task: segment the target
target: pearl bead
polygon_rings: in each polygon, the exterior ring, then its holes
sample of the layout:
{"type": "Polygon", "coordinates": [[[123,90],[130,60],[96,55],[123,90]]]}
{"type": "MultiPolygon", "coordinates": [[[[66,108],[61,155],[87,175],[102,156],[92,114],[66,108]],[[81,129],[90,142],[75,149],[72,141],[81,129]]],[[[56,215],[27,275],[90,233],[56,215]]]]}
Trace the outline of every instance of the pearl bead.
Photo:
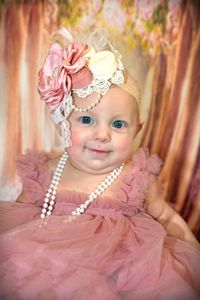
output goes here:
{"type": "Polygon", "coordinates": [[[83,203],[83,208],[86,209],[88,205],[84,204],[83,203]]]}
{"type": "Polygon", "coordinates": [[[61,174],[62,173],[58,171],[54,173],[56,174],[55,175],[59,177],[61,174]]]}
{"type": "Polygon", "coordinates": [[[81,204],[80,207],[81,208],[85,209],[86,207],[87,209],[87,205],[83,204],[81,204]]]}
{"type": "Polygon", "coordinates": [[[47,211],[47,215],[50,216],[51,215],[51,211],[47,211]]]}
{"type": "Polygon", "coordinates": [[[50,205],[48,208],[49,211],[52,211],[53,209],[52,205],[51,207],[50,205]]]}
{"type": "Polygon", "coordinates": [[[88,199],[91,204],[97,197],[97,195],[94,195],[96,196],[90,199],[88,199]]]}
{"type": "Polygon", "coordinates": [[[63,168],[65,166],[66,160],[67,159],[63,159],[61,162],[60,160],[57,166],[57,170],[59,168],[63,168]]]}
{"type": "Polygon", "coordinates": [[[50,200],[50,205],[54,205],[55,203],[56,202],[52,200],[51,202],[50,200]]]}
{"type": "Polygon", "coordinates": [[[46,204],[45,202],[43,205],[44,208],[47,208],[48,206],[47,202],[46,204]]]}
{"type": "Polygon", "coordinates": [[[42,209],[42,213],[44,213],[45,214],[47,210],[44,208],[42,209]]]}

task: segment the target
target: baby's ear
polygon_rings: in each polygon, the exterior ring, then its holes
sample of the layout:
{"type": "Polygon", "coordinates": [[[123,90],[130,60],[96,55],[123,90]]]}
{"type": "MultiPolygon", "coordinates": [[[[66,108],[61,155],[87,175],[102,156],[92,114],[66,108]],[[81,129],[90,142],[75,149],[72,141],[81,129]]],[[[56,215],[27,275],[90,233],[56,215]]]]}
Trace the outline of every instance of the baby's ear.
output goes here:
{"type": "Polygon", "coordinates": [[[144,122],[140,122],[139,124],[138,122],[137,129],[137,133],[139,133],[142,128],[144,124],[144,122]]]}

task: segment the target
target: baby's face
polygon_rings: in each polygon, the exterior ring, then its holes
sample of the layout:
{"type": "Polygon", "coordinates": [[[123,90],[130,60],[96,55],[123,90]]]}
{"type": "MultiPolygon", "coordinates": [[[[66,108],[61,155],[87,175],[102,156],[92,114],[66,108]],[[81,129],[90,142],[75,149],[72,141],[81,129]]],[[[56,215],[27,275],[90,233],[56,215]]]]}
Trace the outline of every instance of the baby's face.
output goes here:
{"type": "MultiPolygon", "coordinates": [[[[101,100],[99,104],[93,109],[85,113],[73,112],[69,118],[71,125],[71,133],[72,147],[68,148],[69,160],[72,165],[77,168],[88,173],[95,174],[103,174],[111,171],[129,158],[131,154],[132,144],[134,138],[138,132],[139,126],[138,108],[136,100],[128,93],[119,87],[112,87],[101,100]]],[[[87,101],[84,103],[85,99],[77,101],[79,106],[80,102],[84,104],[81,106],[86,106],[87,101]]]]}

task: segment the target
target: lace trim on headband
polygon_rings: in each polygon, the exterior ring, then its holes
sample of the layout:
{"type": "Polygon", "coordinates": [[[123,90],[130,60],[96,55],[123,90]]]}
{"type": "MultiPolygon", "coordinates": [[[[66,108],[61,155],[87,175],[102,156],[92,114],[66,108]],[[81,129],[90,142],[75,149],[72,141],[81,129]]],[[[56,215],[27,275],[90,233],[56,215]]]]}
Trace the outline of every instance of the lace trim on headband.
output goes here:
{"type": "Polygon", "coordinates": [[[109,80],[102,80],[95,78],[93,80],[91,84],[84,88],[78,89],[74,89],[73,92],[79,96],[79,97],[84,98],[91,94],[91,93],[95,92],[105,95],[110,88],[111,84],[114,84],[119,85],[124,83],[124,77],[123,73],[124,67],[121,61],[119,59],[118,62],[118,69],[117,69],[109,80]]]}
{"type": "Polygon", "coordinates": [[[61,124],[61,127],[62,135],[64,139],[64,147],[67,148],[72,146],[71,136],[70,125],[69,121],[68,120],[64,120],[61,124]]]}
{"type": "Polygon", "coordinates": [[[65,95],[64,101],[57,106],[55,110],[51,112],[51,118],[55,124],[59,124],[60,122],[61,128],[61,134],[64,139],[64,145],[66,148],[72,146],[71,137],[70,124],[67,118],[71,112],[73,108],[72,107],[73,103],[72,96],[70,95],[66,96],[65,95]]]}

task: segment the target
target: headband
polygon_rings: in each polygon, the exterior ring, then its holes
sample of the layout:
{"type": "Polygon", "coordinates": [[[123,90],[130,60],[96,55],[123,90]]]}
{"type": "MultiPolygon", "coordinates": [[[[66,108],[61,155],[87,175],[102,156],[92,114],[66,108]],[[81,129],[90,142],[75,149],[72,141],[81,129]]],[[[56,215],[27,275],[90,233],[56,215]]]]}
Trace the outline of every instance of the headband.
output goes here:
{"type": "Polygon", "coordinates": [[[72,42],[65,47],[62,47],[57,43],[52,44],[45,60],[43,66],[39,72],[39,76],[38,89],[41,99],[47,103],[51,111],[51,118],[56,125],[61,124],[62,135],[64,138],[66,148],[72,145],[71,140],[70,123],[69,125],[68,117],[73,110],[81,112],[85,112],[94,108],[100,101],[102,97],[110,88],[112,84],[118,85],[131,94],[135,98],[139,106],[139,90],[136,81],[127,74],[121,59],[121,55],[112,45],[108,40],[107,43],[107,50],[98,51],[90,44],[72,42]],[[77,107],[73,101],[73,93],[77,94],[80,98],[85,98],[94,92],[96,92],[98,96],[95,102],[88,106],[81,108],[77,107]]]}

